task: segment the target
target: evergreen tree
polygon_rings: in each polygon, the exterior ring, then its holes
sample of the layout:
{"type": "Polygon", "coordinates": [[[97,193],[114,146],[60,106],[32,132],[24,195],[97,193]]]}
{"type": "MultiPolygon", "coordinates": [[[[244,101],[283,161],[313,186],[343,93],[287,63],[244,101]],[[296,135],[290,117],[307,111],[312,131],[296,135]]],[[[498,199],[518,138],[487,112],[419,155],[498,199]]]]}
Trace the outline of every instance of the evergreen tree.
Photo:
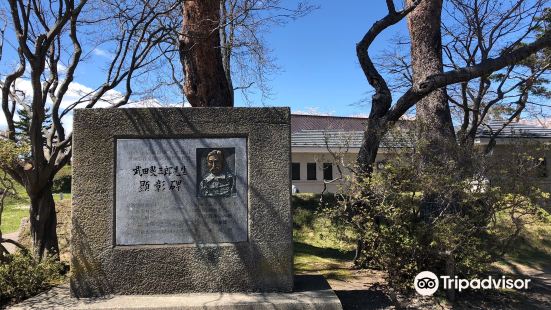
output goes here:
{"type": "MultiPolygon", "coordinates": [[[[32,117],[32,111],[23,108],[16,110],[19,117],[19,121],[15,121],[14,123],[16,131],[16,137],[18,141],[30,142],[29,135],[32,117]]],[[[49,129],[52,123],[51,120],[51,114],[49,108],[45,108],[45,119],[42,125],[43,131],[49,129]]]]}

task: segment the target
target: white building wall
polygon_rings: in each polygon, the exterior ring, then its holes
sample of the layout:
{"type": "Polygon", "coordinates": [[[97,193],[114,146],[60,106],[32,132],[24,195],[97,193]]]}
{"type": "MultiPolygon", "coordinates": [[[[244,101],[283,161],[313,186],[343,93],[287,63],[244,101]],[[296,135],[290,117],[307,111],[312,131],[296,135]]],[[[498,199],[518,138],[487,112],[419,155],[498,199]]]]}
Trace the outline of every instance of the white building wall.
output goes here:
{"type": "MultiPolygon", "coordinates": [[[[292,180],[292,184],[296,186],[300,193],[321,193],[324,187],[324,183],[323,176],[324,176],[323,167],[324,163],[333,163],[333,179],[339,178],[340,174],[337,168],[338,161],[331,154],[324,150],[320,150],[316,153],[314,148],[303,149],[293,148],[292,150],[291,159],[292,163],[300,163],[300,180],[292,180]],[[307,180],[307,163],[316,163],[316,180],[307,180]]],[[[352,165],[355,163],[357,156],[357,151],[352,153],[348,153],[344,155],[345,161],[348,165],[352,165]]],[[[335,193],[338,189],[339,185],[341,185],[343,181],[336,181],[326,185],[327,187],[326,192],[335,193]]],[[[350,170],[341,166],[343,177],[350,175],[350,170]]],[[[377,161],[384,160],[386,154],[377,154],[377,161]]]]}

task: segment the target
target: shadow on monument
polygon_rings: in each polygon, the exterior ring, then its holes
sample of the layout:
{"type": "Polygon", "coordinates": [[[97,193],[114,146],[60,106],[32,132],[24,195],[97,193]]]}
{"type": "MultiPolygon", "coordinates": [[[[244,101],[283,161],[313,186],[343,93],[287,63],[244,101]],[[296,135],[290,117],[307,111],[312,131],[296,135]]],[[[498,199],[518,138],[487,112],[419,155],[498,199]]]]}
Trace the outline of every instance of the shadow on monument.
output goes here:
{"type": "Polygon", "coordinates": [[[73,274],[70,285],[77,298],[82,296],[77,295],[80,292],[87,292],[88,296],[96,296],[98,297],[111,294],[113,293],[113,289],[109,280],[109,277],[102,267],[99,261],[90,261],[85,258],[94,257],[93,252],[88,243],[88,237],[82,228],[80,224],[73,219],[72,228],[72,235],[76,237],[72,239],[71,254],[71,273],[73,274]],[[85,277],[79,276],[86,273],[85,277]],[[79,252],[75,252],[77,248],[79,252]]]}
{"type": "MultiPolygon", "coordinates": [[[[255,217],[249,209],[248,215],[249,226],[248,229],[249,240],[245,243],[236,243],[235,248],[241,260],[246,267],[249,267],[249,271],[238,275],[244,283],[253,283],[260,280],[264,283],[256,287],[255,291],[262,291],[271,288],[270,291],[276,291],[271,280],[276,279],[282,275],[293,273],[283,266],[292,266],[293,255],[292,244],[282,253],[281,250],[281,245],[271,246],[272,242],[282,242],[273,236],[268,235],[258,236],[254,230],[261,226],[269,225],[274,229],[286,229],[285,233],[291,241],[292,237],[291,218],[290,213],[285,215],[280,214],[277,210],[266,207],[273,205],[273,200],[271,201],[262,195],[262,190],[257,190],[253,185],[249,184],[249,194],[246,198],[250,209],[254,202],[257,215],[255,217]],[[259,221],[255,218],[269,219],[269,224],[264,221],[259,221]],[[260,277],[261,273],[265,275],[264,277],[260,277]],[[249,200],[255,198],[255,202],[249,200]],[[267,277],[266,272],[271,274],[267,277]]],[[[225,268],[218,264],[219,259],[218,255],[223,255],[223,250],[207,246],[205,244],[196,242],[195,244],[200,254],[210,266],[212,268],[225,268]]],[[[253,161],[258,160],[261,165],[262,160],[256,159],[254,155],[248,152],[249,167],[248,168],[249,178],[252,178],[250,168],[253,165],[258,164],[253,161]]],[[[242,180],[240,175],[236,175],[239,184],[244,184],[244,180],[242,180]]],[[[166,126],[166,135],[173,135],[174,133],[166,126]]],[[[188,195],[194,195],[194,188],[188,188],[188,195]]],[[[173,149],[164,151],[178,152],[178,148],[171,147],[173,149]]],[[[260,179],[263,177],[270,178],[266,176],[254,175],[254,178],[260,179]]],[[[141,120],[133,124],[145,124],[141,120]]],[[[282,194],[274,192],[274,196],[282,194]]],[[[271,191],[265,188],[263,192],[271,191]]],[[[156,122],[161,126],[163,122],[156,122]]],[[[149,128],[145,132],[151,132],[149,128]]],[[[288,283],[292,279],[286,279],[288,283]]],[[[246,203],[244,200],[239,203],[246,203]]],[[[269,160],[267,157],[264,161],[269,160]]],[[[237,223],[233,223],[235,227],[237,223]]]]}
{"type": "MultiPolygon", "coordinates": [[[[111,237],[110,244],[104,243],[103,236],[85,236],[90,228],[83,229],[75,225],[76,235],[82,236],[82,240],[77,240],[81,258],[93,258],[94,261],[74,260],[74,268],[88,271],[95,279],[88,279],[89,283],[78,283],[84,291],[92,291],[96,295],[109,292],[129,294],[141,291],[151,293],[173,293],[179,291],[233,292],[240,291],[272,292],[277,291],[290,291],[293,286],[293,252],[290,201],[289,153],[288,118],[253,109],[254,113],[228,112],[222,124],[212,120],[212,115],[218,115],[201,109],[199,113],[184,113],[184,109],[138,109],[108,112],[114,125],[109,131],[110,139],[92,139],[87,145],[94,144],[108,151],[108,146],[118,139],[140,139],[157,138],[161,139],[204,138],[207,131],[207,137],[220,138],[248,138],[246,147],[248,161],[246,177],[249,181],[248,190],[238,203],[248,203],[247,226],[248,241],[215,245],[196,242],[189,244],[141,244],[137,246],[114,246],[115,228],[113,223],[94,223],[102,229],[110,228],[105,233],[111,237]],[[142,280],[132,284],[133,275],[142,280]],[[96,245],[90,248],[86,242],[91,242],[96,245]],[[171,287],[172,281],[179,284],[171,287]]],[[[108,202],[100,207],[102,214],[107,214],[104,208],[113,208],[109,204],[109,191],[97,195],[108,202]]],[[[179,154],[178,144],[169,144],[167,148],[156,151],[179,154]]],[[[195,154],[181,154],[189,163],[193,163],[195,154]]],[[[88,130],[83,136],[93,137],[92,127],[78,127],[88,130]]],[[[182,189],[195,197],[196,187],[182,189]]],[[[195,240],[200,240],[199,232],[189,229],[195,240]]],[[[109,170],[107,161],[101,163],[104,170],[109,170]]],[[[86,203],[93,205],[88,197],[86,203]]]]}

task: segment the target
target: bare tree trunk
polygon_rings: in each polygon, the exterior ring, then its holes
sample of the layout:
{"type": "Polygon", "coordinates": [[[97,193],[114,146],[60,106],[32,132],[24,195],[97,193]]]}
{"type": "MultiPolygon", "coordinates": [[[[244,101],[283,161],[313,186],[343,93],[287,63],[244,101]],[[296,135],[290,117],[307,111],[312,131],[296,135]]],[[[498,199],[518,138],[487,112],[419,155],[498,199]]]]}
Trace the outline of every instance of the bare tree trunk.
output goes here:
{"type": "MultiPolygon", "coordinates": [[[[440,25],[441,21],[442,0],[425,0],[421,1],[407,0],[407,5],[404,9],[397,11],[393,0],[386,0],[388,14],[374,23],[356,45],[356,53],[363,72],[369,83],[375,90],[371,103],[371,111],[357,160],[360,178],[369,177],[373,170],[373,166],[383,135],[411,108],[416,106],[419,126],[421,135],[426,141],[425,154],[430,155],[425,158],[428,164],[437,166],[439,160],[447,160],[457,155],[455,136],[445,89],[447,85],[466,82],[481,77],[516,63],[551,44],[551,33],[547,32],[541,37],[531,43],[514,49],[494,59],[487,59],[478,64],[463,67],[443,73],[442,48],[440,25]],[[395,101],[392,100],[391,92],[385,80],[372,61],[368,51],[372,43],[381,32],[400,21],[407,16],[412,44],[412,60],[414,85],[395,101]]],[[[358,241],[356,256],[362,253],[363,247],[358,241]]],[[[430,202],[432,198],[428,194],[425,202],[430,202]]]]}
{"type": "Polygon", "coordinates": [[[226,0],[220,0],[220,8],[221,12],[220,25],[219,34],[220,32],[220,40],[223,67],[227,80],[231,98],[234,98],[234,91],[232,79],[231,74],[231,63],[232,43],[231,43],[233,34],[232,25],[225,25],[230,20],[230,16],[228,16],[226,5],[226,0]],[[229,27],[230,34],[230,38],[228,38],[227,28],[229,27]]]}
{"type": "Polygon", "coordinates": [[[192,0],[183,2],[183,29],[179,47],[180,57],[184,70],[185,79],[184,86],[184,92],[189,103],[194,107],[229,107],[233,106],[232,90],[226,76],[222,59],[222,53],[220,41],[220,0],[192,0]]]}
{"type": "Polygon", "coordinates": [[[364,240],[363,238],[359,238],[356,240],[356,244],[355,255],[353,261],[355,269],[356,268],[360,268],[362,264],[361,260],[363,253],[362,253],[364,249],[364,240]]]}
{"type": "MultiPolygon", "coordinates": [[[[422,161],[420,164],[422,169],[428,169],[432,172],[434,168],[447,164],[449,160],[457,160],[455,132],[453,126],[446,88],[442,87],[434,90],[416,104],[416,124],[419,138],[418,145],[422,161]]],[[[417,9],[407,16],[408,27],[411,40],[411,54],[414,88],[431,75],[443,73],[441,22],[442,0],[425,0],[420,3],[417,9]]],[[[447,203],[438,198],[440,193],[430,188],[425,188],[420,210],[421,219],[428,222],[435,214],[439,214],[447,203]]],[[[455,273],[455,263],[453,259],[453,254],[449,253],[444,256],[446,275],[453,277],[455,273]]],[[[455,298],[455,291],[452,289],[445,292],[452,302],[455,298]]],[[[408,0],[411,4],[412,0],[408,0]]]]}
{"type": "MultiPolygon", "coordinates": [[[[455,269],[455,261],[454,257],[453,252],[447,252],[446,255],[446,275],[451,276],[449,277],[454,278],[456,273],[455,269]]],[[[454,302],[456,298],[456,293],[454,288],[450,288],[446,291],[446,295],[448,299],[452,302],[454,302]]]]}
{"type": "MultiPolygon", "coordinates": [[[[414,85],[417,85],[431,75],[443,73],[441,22],[442,0],[425,0],[420,3],[417,8],[406,17],[411,40],[411,55],[414,85]]],[[[445,86],[433,91],[417,103],[416,110],[416,121],[421,141],[426,147],[426,151],[436,155],[447,149],[449,143],[455,143],[455,136],[445,86]]],[[[409,5],[414,1],[408,0],[409,5]]]]}
{"type": "Polygon", "coordinates": [[[359,151],[357,159],[357,163],[359,167],[360,173],[364,174],[369,175],[373,172],[373,168],[380,144],[382,138],[385,132],[383,128],[381,128],[380,122],[373,117],[369,116],[367,128],[364,133],[363,141],[359,151]]]}
{"type": "MultiPolygon", "coordinates": [[[[455,142],[455,136],[447,97],[446,89],[442,87],[434,90],[416,104],[416,123],[418,135],[417,147],[421,156],[420,169],[430,169],[444,165],[457,154],[454,150],[455,142]]],[[[442,0],[426,0],[421,2],[417,8],[407,16],[407,20],[411,43],[411,56],[414,88],[431,75],[443,73],[441,22],[442,0]]],[[[420,213],[423,220],[428,220],[432,215],[437,213],[440,207],[435,201],[438,194],[427,189],[424,195],[420,213]]],[[[412,0],[408,0],[411,4],[412,0]]]]}
{"type": "Polygon", "coordinates": [[[58,240],[56,230],[57,221],[54,201],[51,188],[51,181],[50,185],[45,187],[39,192],[31,196],[30,221],[31,232],[33,243],[33,251],[37,258],[42,259],[46,253],[49,256],[55,256],[59,254],[58,240]]]}

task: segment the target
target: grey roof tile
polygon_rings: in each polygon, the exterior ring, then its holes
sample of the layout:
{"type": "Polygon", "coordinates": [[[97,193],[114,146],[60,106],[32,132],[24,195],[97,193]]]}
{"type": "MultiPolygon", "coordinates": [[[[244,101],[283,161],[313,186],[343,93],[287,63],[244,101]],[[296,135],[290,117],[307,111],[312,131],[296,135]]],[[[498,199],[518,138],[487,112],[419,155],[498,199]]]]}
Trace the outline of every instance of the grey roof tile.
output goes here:
{"type": "Polygon", "coordinates": [[[367,124],[367,118],[357,117],[326,116],[316,115],[305,115],[291,114],[291,132],[293,133],[305,130],[338,130],[347,132],[350,131],[363,131],[367,124]]]}
{"type": "MultiPolygon", "coordinates": [[[[534,138],[541,139],[539,138],[550,139],[551,137],[551,129],[543,127],[525,124],[520,123],[512,122],[505,127],[498,135],[499,138],[534,138]]],[[[496,132],[503,126],[504,122],[502,121],[492,121],[480,126],[476,134],[476,138],[489,138],[492,134],[496,132]]]]}
{"type": "MultiPolygon", "coordinates": [[[[363,131],[348,131],[322,130],[305,130],[291,134],[291,145],[295,147],[325,147],[329,146],[331,148],[359,148],[361,145],[363,137],[363,131]]],[[[412,147],[411,139],[406,136],[390,133],[383,138],[381,143],[381,147],[385,148],[412,147]]]]}
{"type": "MultiPolygon", "coordinates": [[[[292,133],[291,138],[291,143],[293,147],[308,147],[355,148],[360,148],[363,137],[363,131],[368,118],[323,116],[301,115],[292,115],[291,120],[292,133]]],[[[499,134],[498,138],[544,138],[551,139],[551,129],[532,125],[517,123],[510,123],[499,134]]],[[[401,129],[392,131],[386,134],[381,143],[381,147],[385,148],[412,147],[413,135],[414,131],[412,129],[413,122],[409,121],[401,121],[397,127],[401,129]]],[[[493,121],[481,126],[477,132],[476,138],[489,138],[492,132],[496,132],[503,125],[503,121],[493,121]]]]}

